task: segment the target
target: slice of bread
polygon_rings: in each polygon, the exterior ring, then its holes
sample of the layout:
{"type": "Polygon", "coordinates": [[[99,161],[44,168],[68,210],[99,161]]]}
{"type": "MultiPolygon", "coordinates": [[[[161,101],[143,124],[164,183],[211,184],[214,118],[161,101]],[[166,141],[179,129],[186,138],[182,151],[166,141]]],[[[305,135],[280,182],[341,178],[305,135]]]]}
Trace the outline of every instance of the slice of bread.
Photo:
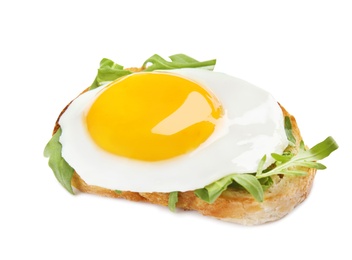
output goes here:
{"type": "MultiPolygon", "coordinates": [[[[193,191],[179,192],[178,197],[177,208],[188,210],[194,210],[206,216],[210,216],[222,220],[237,223],[244,225],[254,225],[277,220],[283,217],[291,211],[307,197],[311,189],[315,175],[317,169],[306,168],[307,175],[303,176],[293,176],[279,175],[272,177],[274,184],[264,192],[264,202],[257,202],[246,190],[232,189],[227,189],[214,203],[210,204],[197,197],[193,191]]],[[[116,191],[88,184],[75,171],[72,180],[72,186],[82,192],[116,198],[122,198],[134,201],[138,201],[147,202],[164,206],[168,206],[169,193],[161,193],[157,192],[151,193],[143,193],[124,191],[117,193],[116,191]]],[[[281,106],[284,116],[289,116],[291,120],[293,134],[296,139],[296,147],[298,147],[302,138],[295,118],[291,115],[281,106]]],[[[68,104],[61,113],[54,128],[54,134],[59,127],[59,119],[66,109],[71,104],[68,104]]]]}

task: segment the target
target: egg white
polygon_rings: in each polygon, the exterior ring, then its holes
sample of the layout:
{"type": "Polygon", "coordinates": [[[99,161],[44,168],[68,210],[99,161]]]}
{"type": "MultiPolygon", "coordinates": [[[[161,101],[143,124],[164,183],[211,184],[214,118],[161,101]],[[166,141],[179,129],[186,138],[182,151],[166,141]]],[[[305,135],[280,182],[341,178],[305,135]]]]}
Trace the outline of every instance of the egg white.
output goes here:
{"type": "MultiPolygon", "coordinates": [[[[62,129],[60,140],[62,147],[62,156],[88,184],[95,185],[111,189],[139,192],[158,192],[187,191],[201,188],[227,175],[234,173],[242,174],[256,172],[259,162],[265,153],[269,159],[272,152],[281,154],[288,144],[284,128],[284,121],[282,111],[272,95],[262,89],[242,80],[222,73],[199,69],[179,69],[175,70],[164,71],[161,73],[169,73],[181,76],[198,83],[213,92],[222,104],[225,111],[225,115],[209,139],[194,151],[171,159],[155,162],[145,162],[114,155],[107,152],[96,145],[87,131],[84,120],[84,114],[105,86],[100,87],[82,94],[72,102],[60,119],[59,123],[62,129]]],[[[268,159],[264,167],[268,167],[274,160],[268,159]]]]}

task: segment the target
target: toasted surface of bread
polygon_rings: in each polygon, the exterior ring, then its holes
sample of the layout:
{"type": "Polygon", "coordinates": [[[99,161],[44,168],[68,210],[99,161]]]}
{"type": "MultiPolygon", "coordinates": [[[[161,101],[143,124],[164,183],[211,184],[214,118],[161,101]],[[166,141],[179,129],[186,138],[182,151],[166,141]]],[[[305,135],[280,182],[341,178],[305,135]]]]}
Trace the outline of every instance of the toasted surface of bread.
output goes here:
{"type": "MultiPolygon", "coordinates": [[[[264,194],[264,202],[258,202],[247,192],[243,190],[228,189],[212,204],[207,203],[196,196],[193,191],[179,192],[178,197],[177,208],[188,210],[194,210],[204,215],[227,221],[245,225],[254,225],[277,220],[285,216],[304,200],[308,195],[311,189],[315,175],[317,169],[310,169],[306,168],[307,175],[298,177],[296,176],[273,176],[274,183],[264,194]]],[[[124,191],[117,193],[116,191],[88,184],[75,171],[72,180],[72,186],[81,191],[87,193],[116,198],[122,198],[135,201],[147,202],[164,206],[168,206],[169,193],[161,193],[157,192],[151,193],[143,193],[124,191]]],[[[281,106],[284,116],[289,116],[291,120],[293,134],[296,139],[297,148],[302,138],[295,118],[291,115],[281,106]]],[[[60,114],[54,128],[54,134],[59,127],[59,119],[69,105],[69,103],[60,114]]],[[[130,71],[139,71],[139,69],[134,69],[130,71]]]]}

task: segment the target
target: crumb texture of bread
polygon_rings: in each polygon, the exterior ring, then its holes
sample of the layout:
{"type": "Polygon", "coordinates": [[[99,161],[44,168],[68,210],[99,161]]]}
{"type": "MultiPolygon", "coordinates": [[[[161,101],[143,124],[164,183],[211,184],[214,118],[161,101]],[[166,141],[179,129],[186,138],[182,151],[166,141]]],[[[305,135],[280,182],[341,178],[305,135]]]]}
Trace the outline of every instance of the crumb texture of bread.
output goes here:
{"type": "MultiPolygon", "coordinates": [[[[255,200],[248,192],[241,190],[226,190],[214,203],[210,204],[202,200],[195,195],[193,191],[181,192],[178,193],[178,201],[176,206],[181,209],[198,211],[200,214],[218,219],[243,225],[256,225],[274,221],[280,219],[289,213],[298,205],[303,202],[310,192],[317,169],[310,169],[306,168],[307,175],[298,177],[296,176],[273,176],[274,183],[264,194],[264,201],[260,203],[255,200]]],[[[103,196],[117,198],[121,198],[133,201],[146,202],[166,206],[168,205],[169,193],[142,193],[127,191],[116,192],[116,191],[88,184],[75,171],[72,180],[72,186],[82,192],[103,196]]],[[[296,139],[297,148],[302,138],[295,118],[291,115],[280,105],[284,116],[289,116],[291,120],[293,134],[296,139]]],[[[70,102],[60,114],[56,122],[53,133],[55,133],[59,127],[59,118],[70,104],[70,102]]],[[[137,68],[131,68],[131,71],[141,71],[137,68]]]]}

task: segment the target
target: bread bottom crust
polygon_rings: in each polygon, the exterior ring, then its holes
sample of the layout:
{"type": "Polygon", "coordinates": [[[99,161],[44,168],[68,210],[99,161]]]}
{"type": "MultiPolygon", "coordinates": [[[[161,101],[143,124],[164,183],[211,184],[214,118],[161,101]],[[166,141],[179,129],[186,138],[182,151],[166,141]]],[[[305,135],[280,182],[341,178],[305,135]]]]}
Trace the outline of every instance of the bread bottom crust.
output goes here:
{"type": "MultiPolygon", "coordinates": [[[[302,177],[283,176],[283,177],[276,176],[274,179],[274,185],[265,192],[264,201],[260,203],[253,199],[253,197],[245,191],[231,190],[225,191],[214,203],[210,204],[198,198],[193,191],[179,192],[178,197],[177,207],[186,210],[194,210],[206,216],[210,216],[225,221],[232,222],[244,225],[256,225],[277,220],[283,217],[293,210],[298,205],[305,200],[311,190],[316,170],[310,169],[307,175],[302,177]]],[[[133,201],[147,202],[164,206],[168,205],[169,194],[156,192],[152,193],[142,193],[126,191],[119,193],[113,190],[86,184],[76,172],[72,180],[73,186],[82,192],[103,196],[117,198],[121,198],[133,201]]]]}
{"type": "MultiPolygon", "coordinates": [[[[316,171],[315,169],[310,169],[306,168],[307,175],[298,177],[296,176],[273,176],[274,183],[264,194],[264,201],[260,203],[255,200],[249,193],[243,190],[226,190],[214,203],[210,204],[198,198],[193,191],[179,192],[178,197],[177,208],[188,210],[194,210],[204,215],[227,221],[245,225],[256,225],[277,220],[283,217],[293,210],[298,205],[305,200],[311,190],[316,171]]],[[[88,184],[75,172],[72,179],[72,186],[83,192],[103,196],[117,198],[121,198],[133,201],[147,202],[164,206],[168,206],[169,193],[161,193],[157,192],[151,193],[142,193],[126,191],[118,192],[108,189],[88,184]]],[[[293,133],[296,139],[296,146],[299,147],[299,144],[302,139],[295,118],[291,115],[281,106],[284,116],[289,116],[291,120],[293,133]]],[[[57,123],[54,131],[59,127],[57,123]]]]}

